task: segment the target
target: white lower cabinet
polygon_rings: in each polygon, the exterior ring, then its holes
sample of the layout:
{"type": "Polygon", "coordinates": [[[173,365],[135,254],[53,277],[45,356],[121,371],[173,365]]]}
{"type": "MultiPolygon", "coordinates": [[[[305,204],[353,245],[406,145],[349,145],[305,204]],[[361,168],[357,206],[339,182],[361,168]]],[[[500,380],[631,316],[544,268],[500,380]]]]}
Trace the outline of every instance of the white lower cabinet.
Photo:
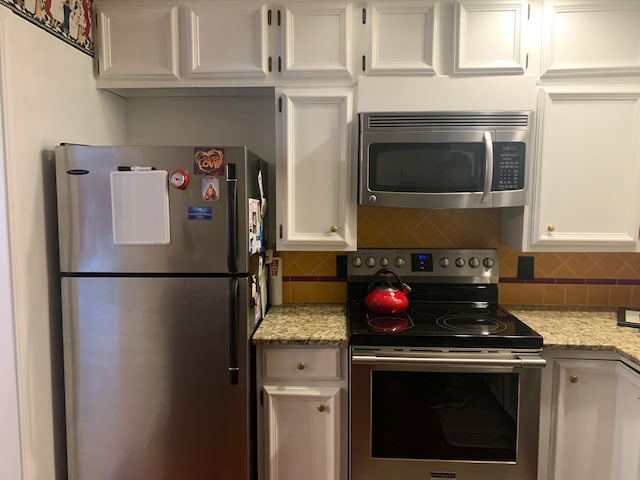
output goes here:
{"type": "Polygon", "coordinates": [[[259,476],[261,480],[346,480],[347,462],[347,410],[346,349],[337,348],[304,346],[300,347],[264,347],[258,349],[259,423],[259,476]]]}
{"type": "Polygon", "coordinates": [[[614,355],[602,355],[592,358],[576,355],[574,351],[548,357],[547,369],[543,375],[539,480],[640,480],[640,373],[627,366],[614,355]]]}
{"type": "Polygon", "coordinates": [[[613,445],[612,472],[610,478],[614,480],[640,480],[640,373],[620,363],[618,363],[618,376],[616,404],[616,418],[613,445]]]}

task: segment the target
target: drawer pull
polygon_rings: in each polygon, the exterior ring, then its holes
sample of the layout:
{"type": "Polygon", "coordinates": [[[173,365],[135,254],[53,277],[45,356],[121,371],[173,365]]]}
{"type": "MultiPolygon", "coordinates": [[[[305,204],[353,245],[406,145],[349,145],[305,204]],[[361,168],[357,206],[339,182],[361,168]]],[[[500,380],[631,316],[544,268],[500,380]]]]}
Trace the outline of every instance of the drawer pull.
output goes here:
{"type": "Polygon", "coordinates": [[[579,379],[578,376],[574,375],[572,375],[569,377],[569,381],[572,383],[578,383],[579,379]]]}
{"type": "Polygon", "coordinates": [[[325,412],[327,409],[325,405],[320,404],[320,405],[317,406],[317,410],[320,412],[325,412]]]}
{"type": "Polygon", "coordinates": [[[301,361],[299,361],[296,366],[297,366],[298,371],[299,370],[304,370],[305,368],[305,363],[301,361]]]}

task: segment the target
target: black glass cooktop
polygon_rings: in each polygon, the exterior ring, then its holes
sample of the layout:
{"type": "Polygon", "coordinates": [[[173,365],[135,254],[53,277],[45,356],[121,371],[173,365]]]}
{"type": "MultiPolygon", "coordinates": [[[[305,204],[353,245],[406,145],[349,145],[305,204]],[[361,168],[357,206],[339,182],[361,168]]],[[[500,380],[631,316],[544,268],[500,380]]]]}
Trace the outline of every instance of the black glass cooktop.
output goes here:
{"type": "Polygon", "coordinates": [[[369,312],[362,302],[351,302],[348,306],[348,312],[350,332],[350,344],[361,346],[453,347],[468,348],[521,348],[525,349],[542,347],[542,337],[524,323],[497,304],[481,302],[471,303],[419,303],[411,304],[405,313],[397,315],[380,315],[369,312]]]}

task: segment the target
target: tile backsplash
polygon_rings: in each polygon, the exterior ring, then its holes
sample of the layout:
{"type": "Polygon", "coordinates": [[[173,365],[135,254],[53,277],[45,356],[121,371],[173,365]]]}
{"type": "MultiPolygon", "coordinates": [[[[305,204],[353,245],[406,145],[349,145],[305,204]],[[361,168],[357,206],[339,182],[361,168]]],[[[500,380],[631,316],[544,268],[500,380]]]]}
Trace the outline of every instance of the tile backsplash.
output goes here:
{"type": "MultiPolygon", "coordinates": [[[[358,248],[468,248],[477,247],[498,249],[500,261],[500,303],[507,304],[621,306],[640,306],[640,253],[523,253],[503,245],[500,241],[501,213],[499,209],[432,210],[424,209],[406,209],[358,206],[358,248]],[[534,280],[520,281],[516,279],[518,256],[534,256],[534,280]]],[[[301,302],[341,303],[346,301],[346,282],[336,278],[336,256],[342,252],[279,252],[283,262],[283,299],[284,303],[301,302]]]]}

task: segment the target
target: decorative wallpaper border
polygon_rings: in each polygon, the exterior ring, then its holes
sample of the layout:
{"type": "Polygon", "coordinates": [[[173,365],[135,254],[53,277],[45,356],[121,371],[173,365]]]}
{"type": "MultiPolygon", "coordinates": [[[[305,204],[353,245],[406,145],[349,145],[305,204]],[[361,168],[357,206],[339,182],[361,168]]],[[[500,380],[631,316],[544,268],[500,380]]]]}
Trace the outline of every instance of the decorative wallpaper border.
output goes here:
{"type": "Polygon", "coordinates": [[[5,5],[18,15],[92,57],[93,55],[93,36],[92,20],[93,0],[0,0],[0,5],[5,5]]]}

